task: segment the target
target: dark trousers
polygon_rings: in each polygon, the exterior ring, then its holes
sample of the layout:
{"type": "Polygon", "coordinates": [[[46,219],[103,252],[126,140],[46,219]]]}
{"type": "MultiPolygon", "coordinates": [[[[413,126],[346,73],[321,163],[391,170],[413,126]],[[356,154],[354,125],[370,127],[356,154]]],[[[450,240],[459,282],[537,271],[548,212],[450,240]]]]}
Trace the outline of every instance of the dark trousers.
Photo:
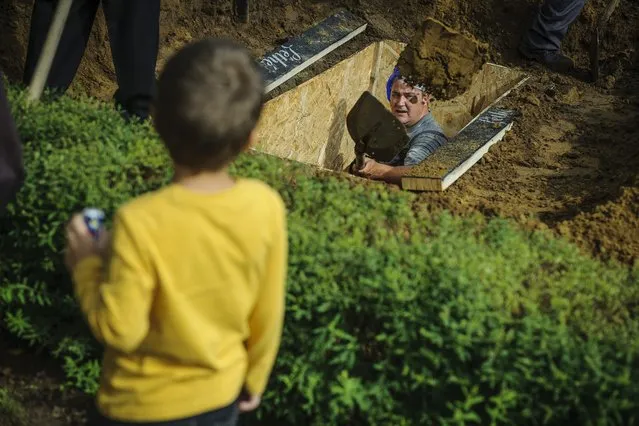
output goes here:
{"type": "Polygon", "coordinates": [[[10,111],[10,106],[7,99],[4,87],[2,73],[0,73],[0,212],[2,212],[8,203],[13,199],[23,183],[25,175],[22,154],[22,147],[16,127],[10,111]]]}
{"type": "MultiPolygon", "coordinates": [[[[159,43],[159,24],[160,0],[102,0],[103,7],[107,24],[113,60],[117,78],[118,89],[115,95],[115,102],[129,114],[143,118],[147,117],[155,89],[155,72],[159,43]]],[[[76,73],[84,53],[99,5],[101,0],[74,0],[48,78],[46,87],[63,92],[67,90],[76,73]]],[[[23,79],[25,84],[30,83],[47,36],[57,6],[58,0],[36,0],[33,9],[28,48],[23,79]]]]}
{"type": "Polygon", "coordinates": [[[531,27],[526,34],[523,41],[523,46],[528,52],[545,51],[559,51],[561,47],[561,43],[567,32],[570,25],[574,22],[581,12],[585,4],[585,0],[546,0],[539,11],[531,27]]]}
{"type": "Polygon", "coordinates": [[[88,426],[236,426],[238,421],[239,414],[237,402],[226,407],[188,418],[161,422],[133,423],[116,421],[108,419],[95,412],[93,418],[89,421],[88,426]]]}

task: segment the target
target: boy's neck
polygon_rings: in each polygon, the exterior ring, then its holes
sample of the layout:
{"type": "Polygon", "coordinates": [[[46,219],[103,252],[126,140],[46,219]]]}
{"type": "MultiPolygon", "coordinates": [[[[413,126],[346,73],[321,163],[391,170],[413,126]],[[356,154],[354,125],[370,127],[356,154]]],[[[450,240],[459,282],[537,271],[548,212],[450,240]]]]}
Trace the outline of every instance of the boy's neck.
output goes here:
{"type": "Polygon", "coordinates": [[[201,192],[216,192],[230,188],[235,185],[235,180],[229,175],[227,166],[217,171],[195,171],[176,165],[174,168],[175,172],[173,182],[194,191],[201,192]]]}

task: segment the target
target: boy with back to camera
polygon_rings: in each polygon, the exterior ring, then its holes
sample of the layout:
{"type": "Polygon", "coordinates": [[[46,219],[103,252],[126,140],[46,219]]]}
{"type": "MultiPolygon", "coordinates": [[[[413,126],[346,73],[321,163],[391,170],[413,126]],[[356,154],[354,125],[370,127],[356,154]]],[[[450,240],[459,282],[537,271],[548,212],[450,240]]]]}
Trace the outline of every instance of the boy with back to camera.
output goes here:
{"type": "Polygon", "coordinates": [[[265,184],[255,180],[230,178],[226,167],[253,142],[255,127],[262,108],[263,81],[248,52],[231,41],[207,39],[188,45],[169,60],[160,78],[154,114],[154,123],[174,163],[175,179],[169,186],[131,200],[114,214],[112,238],[103,233],[93,240],[80,214],[74,216],[68,225],[66,263],[72,274],[76,297],[94,335],[105,345],[96,416],[91,425],[235,425],[239,414],[258,408],[279,347],[283,324],[287,257],[286,211],[280,196],[265,184]]]}

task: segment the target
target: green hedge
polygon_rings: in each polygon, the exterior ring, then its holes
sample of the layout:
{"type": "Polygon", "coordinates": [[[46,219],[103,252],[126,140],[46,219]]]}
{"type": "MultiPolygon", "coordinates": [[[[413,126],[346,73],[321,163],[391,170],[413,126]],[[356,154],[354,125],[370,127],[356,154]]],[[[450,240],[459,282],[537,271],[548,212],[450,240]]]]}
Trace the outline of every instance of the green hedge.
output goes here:
{"type": "MultiPolygon", "coordinates": [[[[290,270],[286,323],[282,346],[262,409],[248,423],[287,425],[356,425],[581,424],[588,425],[639,423],[639,320],[639,269],[593,261],[569,244],[542,233],[524,231],[505,220],[414,212],[414,196],[379,185],[363,185],[344,178],[321,176],[305,167],[266,156],[246,154],[234,165],[233,174],[262,178],[281,193],[289,208],[290,270]]],[[[120,203],[170,180],[169,162],[152,129],[144,125],[126,125],[108,105],[64,98],[27,107],[24,93],[12,87],[10,94],[20,133],[24,139],[27,180],[16,201],[0,219],[0,309],[2,326],[36,347],[49,349],[63,364],[71,384],[91,393],[95,391],[100,351],[80,319],[62,263],[63,228],[71,212],[88,205],[102,206],[110,216],[120,203]]]]}

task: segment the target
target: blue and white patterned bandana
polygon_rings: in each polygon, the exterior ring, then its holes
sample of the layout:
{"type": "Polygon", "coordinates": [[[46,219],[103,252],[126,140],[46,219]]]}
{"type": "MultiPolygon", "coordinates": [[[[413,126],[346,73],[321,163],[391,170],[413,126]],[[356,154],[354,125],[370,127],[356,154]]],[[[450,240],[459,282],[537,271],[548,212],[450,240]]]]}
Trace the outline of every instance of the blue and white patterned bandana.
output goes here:
{"type": "MultiPolygon", "coordinates": [[[[392,86],[395,80],[402,77],[398,67],[395,67],[393,72],[387,81],[386,88],[387,95],[387,99],[390,101],[392,86]]],[[[417,84],[412,84],[407,81],[408,84],[417,89],[422,91],[427,94],[425,85],[417,84]]]]}

